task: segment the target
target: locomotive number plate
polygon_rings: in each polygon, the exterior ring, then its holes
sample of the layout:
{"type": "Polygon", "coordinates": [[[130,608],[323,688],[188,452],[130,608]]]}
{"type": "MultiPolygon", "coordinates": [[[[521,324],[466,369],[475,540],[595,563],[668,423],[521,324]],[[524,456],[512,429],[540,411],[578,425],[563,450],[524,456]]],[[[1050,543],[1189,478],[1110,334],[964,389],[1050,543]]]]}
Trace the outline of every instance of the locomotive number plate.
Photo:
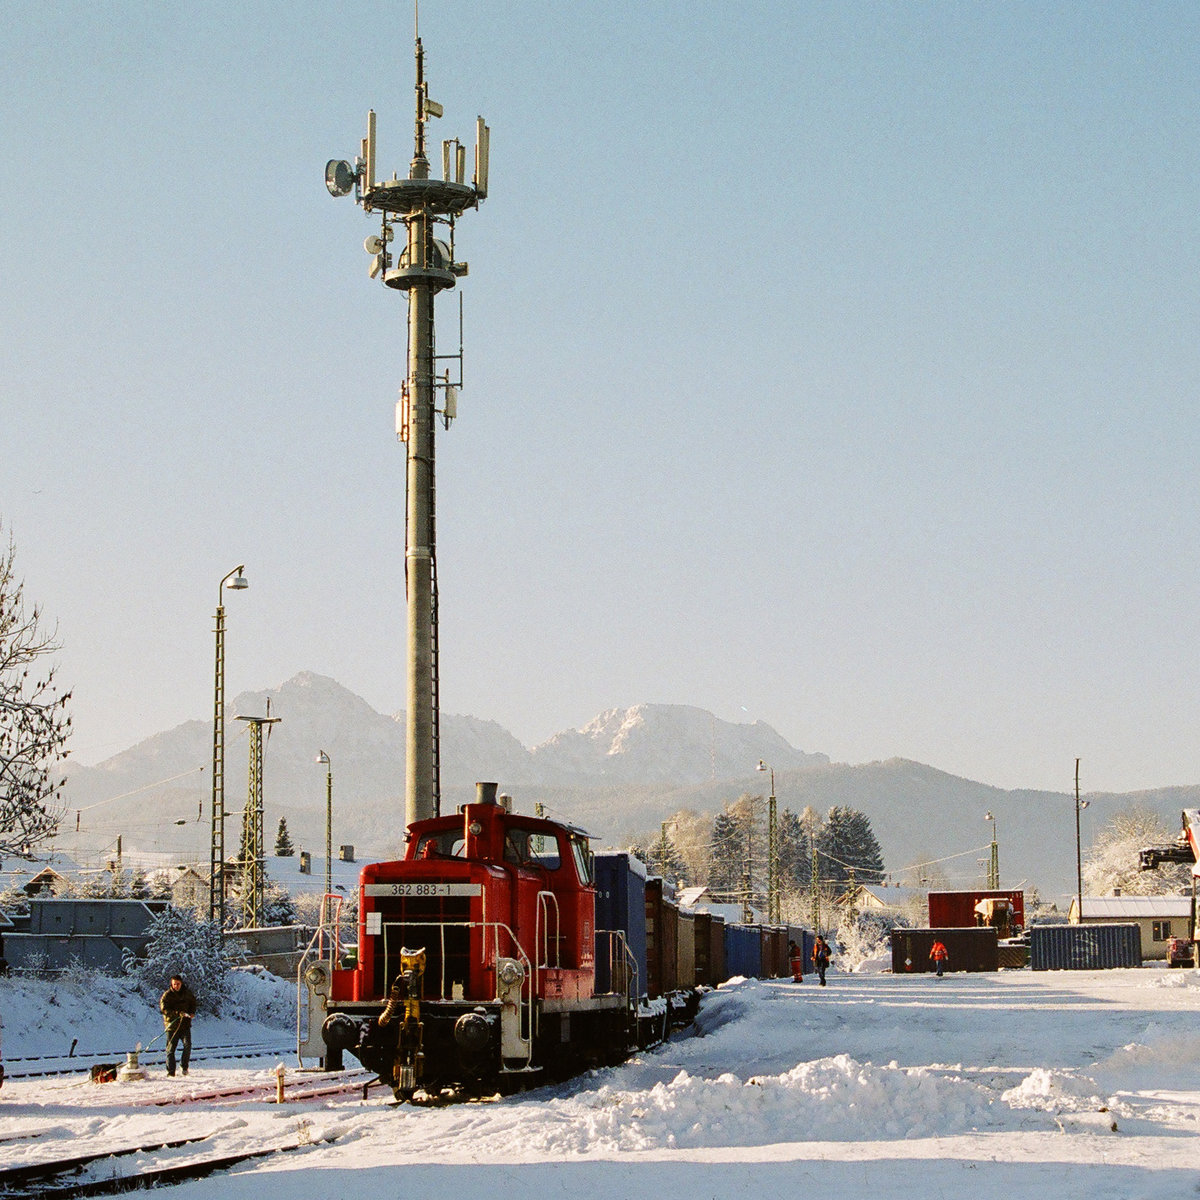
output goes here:
{"type": "Polygon", "coordinates": [[[402,883],[366,885],[364,892],[367,897],[472,897],[481,895],[482,887],[479,883],[408,882],[402,883]]]}

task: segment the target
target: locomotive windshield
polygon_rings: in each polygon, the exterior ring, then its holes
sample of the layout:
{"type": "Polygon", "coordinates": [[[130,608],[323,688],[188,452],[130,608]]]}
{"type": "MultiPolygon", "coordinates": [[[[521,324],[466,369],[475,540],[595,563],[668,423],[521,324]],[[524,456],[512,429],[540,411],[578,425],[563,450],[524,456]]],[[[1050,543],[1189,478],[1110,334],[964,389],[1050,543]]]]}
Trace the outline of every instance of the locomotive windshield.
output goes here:
{"type": "Polygon", "coordinates": [[[465,842],[461,828],[422,835],[418,842],[416,853],[417,859],[426,859],[436,857],[463,857],[465,853],[465,842]]]}

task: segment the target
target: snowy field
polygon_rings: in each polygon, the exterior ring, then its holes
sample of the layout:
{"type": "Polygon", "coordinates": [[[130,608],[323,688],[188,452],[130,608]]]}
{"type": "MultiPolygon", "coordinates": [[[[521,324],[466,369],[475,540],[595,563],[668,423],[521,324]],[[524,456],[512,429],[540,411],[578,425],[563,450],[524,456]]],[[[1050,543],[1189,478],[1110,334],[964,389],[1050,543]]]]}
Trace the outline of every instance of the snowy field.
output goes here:
{"type": "MultiPolygon", "coordinates": [[[[1143,970],[900,977],[830,973],[830,984],[734,981],[706,998],[694,1033],[620,1067],[506,1100],[437,1108],[392,1107],[387,1091],[291,1104],[211,1102],[160,1109],[152,1101],[250,1081],[274,1082],[274,1059],[251,1064],[197,1064],[189,1078],[168,1080],[158,1066],[147,1082],[93,1085],[82,1076],[6,1083],[0,1095],[0,1160],[4,1165],[220,1130],[223,1148],[305,1142],[303,1150],[236,1167],[230,1174],[174,1188],[180,1200],[219,1192],[230,1200],[299,1200],[314,1196],[410,1194],[432,1200],[500,1194],[612,1200],[616,1197],[733,1197],[749,1189],[767,1196],[900,1197],[1178,1198],[1200,1196],[1200,971],[1143,970]]],[[[151,1038],[161,1026],[156,1013],[114,986],[72,993],[67,985],[0,980],[5,1060],[62,1050],[77,1035],[80,1053],[151,1038]]],[[[289,1025],[290,989],[247,978],[239,995],[256,1022],[198,1018],[195,1046],[277,1035],[289,1025]]]]}

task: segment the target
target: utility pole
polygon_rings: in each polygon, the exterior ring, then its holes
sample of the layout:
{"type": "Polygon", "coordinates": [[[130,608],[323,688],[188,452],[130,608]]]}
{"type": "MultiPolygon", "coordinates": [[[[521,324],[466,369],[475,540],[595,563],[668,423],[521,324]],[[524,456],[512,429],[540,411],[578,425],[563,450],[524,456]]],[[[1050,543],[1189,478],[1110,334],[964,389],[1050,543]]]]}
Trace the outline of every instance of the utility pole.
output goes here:
{"type": "Polygon", "coordinates": [[[456,219],[487,196],[490,131],[482,118],[477,119],[474,178],[465,180],[466,148],[457,139],[442,142],[442,179],[431,178],[426,148],[426,124],[443,114],[442,106],[429,98],[424,72],[424,52],[419,34],[415,39],[416,95],[414,149],[407,178],[376,181],[375,112],[368,112],[367,132],[354,163],[331,159],[326,168],[326,186],[334,197],[355,193],[356,201],[366,212],[381,214],[380,232],[363,243],[372,257],[369,275],[408,297],[407,375],[397,409],[397,435],[405,444],[407,493],[405,551],[407,618],[408,622],[405,808],[406,825],[440,814],[440,740],[435,502],[435,425],[439,414],[447,427],[456,414],[458,390],[462,381],[461,336],[458,355],[438,355],[435,348],[434,297],[467,273],[467,264],[455,259],[454,236],[456,219]],[[458,379],[452,382],[448,369],[439,376],[437,363],[445,358],[457,361],[458,379]],[[398,224],[404,228],[403,248],[394,259],[390,247],[398,224]],[[436,406],[439,390],[444,398],[441,409],[436,406]]]}
{"type": "Polygon", "coordinates": [[[813,930],[815,934],[820,932],[820,912],[817,837],[817,818],[815,810],[810,810],[812,814],[810,821],[810,838],[811,858],[810,873],[811,903],[813,930]]]}

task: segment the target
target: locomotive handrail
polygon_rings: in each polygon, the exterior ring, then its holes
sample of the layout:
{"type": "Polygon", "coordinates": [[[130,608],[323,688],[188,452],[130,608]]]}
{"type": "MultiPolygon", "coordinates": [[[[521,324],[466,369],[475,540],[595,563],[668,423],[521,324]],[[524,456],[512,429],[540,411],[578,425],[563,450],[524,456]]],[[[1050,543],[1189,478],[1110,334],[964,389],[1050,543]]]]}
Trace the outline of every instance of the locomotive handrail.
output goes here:
{"type": "MultiPolygon", "coordinates": [[[[628,1002],[632,1005],[640,995],[638,962],[629,946],[624,930],[596,930],[597,936],[607,936],[609,943],[608,959],[609,963],[610,983],[612,982],[614,959],[614,946],[620,949],[626,970],[625,978],[626,984],[624,991],[628,1002]]],[[[615,988],[612,994],[616,994],[615,988]]]]}
{"type": "Polygon", "coordinates": [[[557,896],[550,891],[539,891],[538,896],[538,906],[535,927],[535,945],[540,950],[538,968],[555,969],[561,965],[559,950],[561,920],[557,896]],[[549,962],[550,922],[549,901],[554,904],[554,962],[549,962]]]}

